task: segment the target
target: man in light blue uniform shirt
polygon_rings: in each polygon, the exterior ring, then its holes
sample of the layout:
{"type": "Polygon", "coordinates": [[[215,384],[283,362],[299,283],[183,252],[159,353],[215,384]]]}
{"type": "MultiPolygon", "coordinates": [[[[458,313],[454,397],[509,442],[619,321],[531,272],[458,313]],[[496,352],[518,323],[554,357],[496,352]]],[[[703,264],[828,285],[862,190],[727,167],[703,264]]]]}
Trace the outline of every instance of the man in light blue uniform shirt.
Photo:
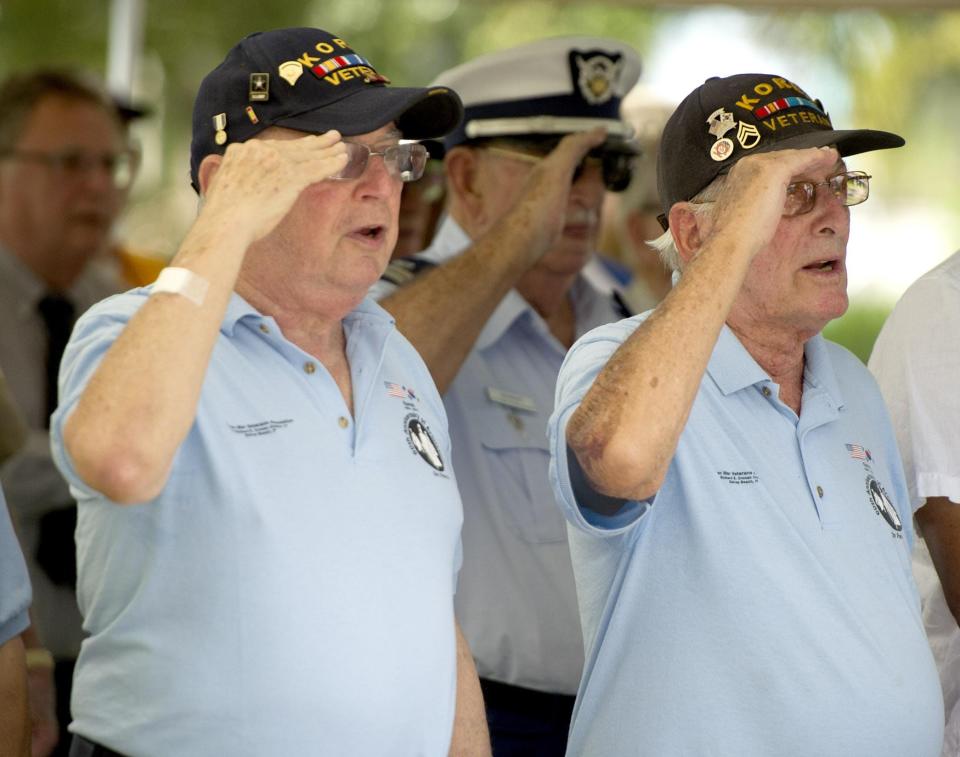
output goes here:
{"type": "Polygon", "coordinates": [[[31,600],[31,588],[23,555],[13,529],[3,492],[0,488],[0,704],[0,755],[24,755],[29,753],[30,735],[30,723],[27,702],[27,675],[23,645],[20,635],[30,624],[28,613],[31,600]]]}
{"type": "Polygon", "coordinates": [[[867,199],[869,177],[850,171],[840,157],[904,144],[887,131],[836,131],[822,105],[783,77],[749,74],[707,81],[682,102],[665,128],[657,170],[668,232],[657,242],[666,261],[683,275],[657,310],[598,329],[579,340],[568,355],[558,380],[556,409],[550,423],[553,483],[571,529],[571,547],[588,658],[571,731],[570,755],[898,756],[938,756],[943,725],[939,683],[924,633],[910,567],[912,514],[894,438],[878,389],[858,359],[819,336],[824,324],[847,307],[845,259],[850,207],[867,199]]]}
{"type": "Polygon", "coordinates": [[[594,287],[583,274],[594,253],[605,189],[624,189],[633,159],[632,128],[619,118],[619,102],[639,76],[639,59],[631,47],[611,39],[561,36],[482,56],[438,76],[434,83],[456,89],[466,103],[464,125],[445,139],[448,214],[429,249],[411,259],[393,264],[377,291],[400,328],[424,357],[441,390],[450,421],[454,463],[464,503],[464,560],[456,602],[457,614],[478,664],[495,755],[499,757],[562,755],[584,656],[564,521],[555,507],[549,483],[546,426],[553,404],[553,389],[565,352],[579,334],[624,316],[612,294],[594,287]],[[393,291],[416,273],[416,280],[393,291]]]}
{"type": "Polygon", "coordinates": [[[443,405],[423,363],[383,309],[363,296],[385,267],[395,241],[401,182],[420,177],[427,151],[399,138],[440,136],[457,123],[462,107],[449,89],[396,89],[338,36],[318,29],[286,29],[248,36],[202,83],[193,112],[192,177],[205,202],[172,265],[151,286],[106,300],[79,320],[61,366],[61,401],[52,426],[54,455],[78,500],[78,594],[87,632],[78,663],[73,698],[73,755],[95,755],[106,749],[129,755],[404,755],[489,754],[478,680],[453,612],[462,520],[443,405]]]}

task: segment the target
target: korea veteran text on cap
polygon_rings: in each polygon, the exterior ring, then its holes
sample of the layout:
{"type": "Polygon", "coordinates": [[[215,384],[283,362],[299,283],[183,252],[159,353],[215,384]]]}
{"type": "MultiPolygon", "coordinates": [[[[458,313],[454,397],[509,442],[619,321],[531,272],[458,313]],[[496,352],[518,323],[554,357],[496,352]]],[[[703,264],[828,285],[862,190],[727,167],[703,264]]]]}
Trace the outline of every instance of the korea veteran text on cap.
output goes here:
{"type": "Polygon", "coordinates": [[[441,138],[458,124],[463,112],[458,95],[446,87],[414,88],[388,87],[389,80],[375,69],[374,65],[351,49],[343,39],[317,28],[291,28],[251,34],[236,45],[221,64],[203,79],[194,105],[191,153],[191,177],[196,188],[199,163],[208,154],[222,153],[230,142],[243,142],[269,126],[279,126],[310,133],[321,133],[334,128],[346,136],[370,133],[393,121],[406,139],[441,138]]]}
{"type": "Polygon", "coordinates": [[[776,150],[835,145],[841,156],[903,146],[904,140],[896,134],[872,130],[836,130],[821,101],[812,98],[796,85],[785,78],[766,74],[743,74],[724,78],[712,77],[685,98],[667,122],[662,136],[658,159],[658,188],[665,217],[674,203],[692,199],[720,174],[746,155],[776,150]]]}

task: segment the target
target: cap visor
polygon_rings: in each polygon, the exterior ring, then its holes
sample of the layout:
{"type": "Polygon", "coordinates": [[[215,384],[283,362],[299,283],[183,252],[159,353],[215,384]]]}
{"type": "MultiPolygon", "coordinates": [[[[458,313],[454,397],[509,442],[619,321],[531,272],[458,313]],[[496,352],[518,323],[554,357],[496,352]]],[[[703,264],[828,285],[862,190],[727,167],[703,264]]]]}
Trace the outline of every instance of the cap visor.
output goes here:
{"type": "Polygon", "coordinates": [[[896,148],[905,145],[905,140],[898,135],[889,132],[873,130],[825,130],[811,132],[777,141],[765,149],[761,147],[754,152],[778,151],[784,149],[800,149],[835,145],[842,157],[858,154],[875,150],[896,148]]]}
{"type": "Polygon", "coordinates": [[[314,110],[277,120],[276,125],[307,132],[321,133],[334,128],[347,136],[370,133],[393,121],[406,139],[421,139],[442,137],[456,127],[462,117],[463,110],[459,97],[451,90],[444,88],[399,88],[372,86],[357,91],[334,103],[322,105],[314,110]]]}

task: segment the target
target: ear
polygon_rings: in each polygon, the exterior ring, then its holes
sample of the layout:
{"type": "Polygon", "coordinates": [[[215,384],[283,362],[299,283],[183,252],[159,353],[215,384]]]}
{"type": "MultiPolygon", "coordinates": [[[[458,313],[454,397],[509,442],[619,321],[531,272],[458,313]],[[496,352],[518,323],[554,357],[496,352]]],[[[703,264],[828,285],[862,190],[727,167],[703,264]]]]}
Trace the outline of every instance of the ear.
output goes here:
{"type": "Polygon", "coordinates": [[[200,195],[205,196],[208,190],[219,167],[223,160],[223,156],[218,154],[209,154],[203,158],[198,169],[198,179],[200,195]]]}
{"type": "Polygon", "coordinates": [[[484,209],[483,192],[480,179],[479,157],[474,149],[463,147],[454,147],[445,155],[444,164],[451,209],[458,217],[458,222],[466,226],[482,225],[484,221],[484,209]]]}
{"type": "Polygon", "coordinates": [[[684,265],[688,264],[696,255],[699,250],[706,235],[705,223],[706,219],[697,216],[692,206],[685,202],[679,202],[672,206],[669,213],[669,228],[672,234],[676,248],[684,265]]]}

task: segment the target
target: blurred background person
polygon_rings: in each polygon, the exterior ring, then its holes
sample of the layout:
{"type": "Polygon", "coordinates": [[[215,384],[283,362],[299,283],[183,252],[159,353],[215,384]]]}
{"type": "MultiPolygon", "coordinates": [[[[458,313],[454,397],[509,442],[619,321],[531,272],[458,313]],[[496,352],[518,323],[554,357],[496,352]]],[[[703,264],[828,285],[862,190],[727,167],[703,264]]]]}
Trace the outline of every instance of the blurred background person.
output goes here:
{"type": "Polygon", "coordinates": [[[0,754],[15,757],[25,757],[30,754],[30,724],[27,691],[27,670],[21,634],[29,624],[28,610],[31,597],[30,586],[23,557],[11,523],[5,500],[0,488],[0,754]]]}
{"type": "MultiPolygon", "coordinates": [[[[33,615],[38,641],[53,654],[61,743],[56,754],[66,754],[71,676],[82,634],[75,594],[75,506],[67,486],[51,461],[48,436],[49,417],[56,405],[56,380],[60,358],[76,318],[94,303],[123,288],[111,264],[97,259],[107,251],[114,222],[122,209],[138,164],[138,154],[129,144],[125,119],[114,102],[95,81],[72,71],[40,70],[12,75],[0,85],[0,269],[0,366],[5,374],[13,400],[29,431],[25,445],[0,467],[0,478],[19,530],[34,592],[33,615]]],[[[37,669],[31,677],[31,688],[50,685],[43,654],[36,653],[37,669]]],[[[41,702],[49,693],[32,691],[30,695],[41,702]]]]}
{"type": "Polygon", "coordinates": [[[661,213],[656,181],[656,160],[662,129],[675,107],[657,99],[639,84],[624,100],[621,111],[623,118],[637,130],[635,138],[640,149],[629,186],[621,193],[610,193],[605,200],[599,248],[601,261],[621,283],[620,291],[628,308],[635,314],[657,306],[671,288],[671,275],[654,248],[646,241],[656,239],[663,233],[657,218],[661,213]]]}
{"type": "Polygon", "coordinates": [[[392,255],[393,259],[408,257],[426,248],[431,242],[438,222],[442,213],[445,193],[443,163],[443,144],[435,140],[425,140],[421,143],[428,149],[429,157],[422,177],[416,181],[408,182],[403,185],[399,215],[399,229],[397,242],[392,255]]]}
{"type": "Polygon", "coordinates": [[[448,210],[429,248],[412,259],[393,261],[376,292],[402,332],[421,353],[441,391],[450,423],[453,460],[464,505],[463,561],[456,601],[457,616],[474,654],[481,680],[494,755],[532,757],[563,754],[576,691],[583,664],[583,646],[565,526],[549,489],[546,423],[552,409],[555,380],[568,347],[580,333],[624,316],[621,306],[606,286],[595,287],[582,273],[594,258],[605,190],[627,185],[635,151],[631,127],[619,118],[619,102],[640,76],[640,58],[628,44],[609,38],[576,36],[544,39],[478,57],[439,75],[433,85],[455,88],[465,102],[464,124],[444,140],[448,210]]]}
{"type": "MultiPolygon", "coordinates": [[[[27,691],[27,677],[23,642],[20,635],[25,631],[29,623],[28,609],[31,597],[29,581],[21,550],[12,526],[3,493],[0,487],[0,754],[15,757],[30,754],[30,725],[27,691]]],[[[0,371],[0,464],[10,457],[26,439],[26,427],[10,396],[2,371],[0,371]]]]}

